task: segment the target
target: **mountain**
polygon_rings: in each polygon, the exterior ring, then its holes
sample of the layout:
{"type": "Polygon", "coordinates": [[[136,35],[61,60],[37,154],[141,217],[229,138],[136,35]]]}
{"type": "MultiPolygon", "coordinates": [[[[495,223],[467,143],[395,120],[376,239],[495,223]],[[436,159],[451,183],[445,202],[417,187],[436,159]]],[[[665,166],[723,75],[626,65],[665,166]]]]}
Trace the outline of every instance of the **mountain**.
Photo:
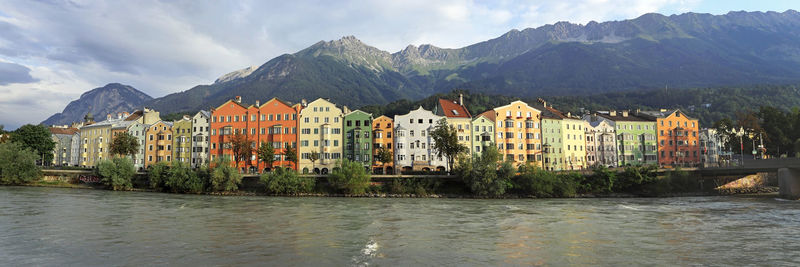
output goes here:
{"type": "Polygon", "coordinates": [[[137,109],[141,109],[145,102],[152,100],[153,98],[146,94],[130,86],[117,83],[111,83],[102,87],[93,89],[82,94],[79,99],[70,102],[62,112],[53,115],[41,123],[48,125],[65,125],[70,123],[83,121],[84,116],[90,111],[96,120],[99,121],[104,120],[107,114],[113,114],[119,112],[131,112],[137,109]]]}
{"type": "Polygon", "coordinates": [[[634,19],[604,22],[590,22],[585,25],[562,22],[521,30],[512,30],[496,38],[460,48],[442,48],[431,45],[410,46],[393,53],[369,46],[351,35],[332,41],[321,41],[295,53],[281,55],[259,66],[236,71],[221,77],[212,84],[196,86],[187,90],[148,101],[146,105],[156,108],[164,114],[193,111],[215,107],[235,96],[242,96],[246,104],[277,97],[295,103],[302,99],[329,98],[336,103],[353,107],[375,104],[384,104],[400,99],[417,100],[433,94],[447,92],[456,88],[490,94],[525,97],[585,95],[652,89],[733,86],[755,84],[789,84],[800,82],[800,13],[790,10],[783,12],[733,12],[723,15],[688,13],[677,15],[646,14],[634,19]]]}

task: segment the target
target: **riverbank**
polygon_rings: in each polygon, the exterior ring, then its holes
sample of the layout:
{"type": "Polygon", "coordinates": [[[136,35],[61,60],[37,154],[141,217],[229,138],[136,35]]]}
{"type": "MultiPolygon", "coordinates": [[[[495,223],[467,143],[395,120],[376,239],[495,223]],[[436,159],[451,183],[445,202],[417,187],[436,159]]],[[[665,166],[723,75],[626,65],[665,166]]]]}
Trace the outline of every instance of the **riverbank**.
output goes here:
{"type": "MultiPolygon", "coordinates": [[[[127,191],[138,192],[147,192],[184,195],[238,196],[292,197],[320,197],[343,198],[440,198],[463,199],[531,199],[544,198],[548,199],[567,198],[643,198],[688,197],[713,196],[742,195],[773,194],[777,194],[780,188],[773,186],[762,186],[746,188],[734,188],[720,189],[712,191],[671,193],[655,195],[640,193],[581,194],[577,194],[572,197],[539,197],[532,195],[508,194],[497,196],[481,196],[465,193],[426,193],[422,194],[406,193],[400,194],[381,192],[375,190],[381,190],[373,185],[368,193],[358,195],[322,192],[291,194],[272,194],[255,190],[244,190],[229,192],[207,192],[192,194],[164,192],[164,191],[147,188],[133,188],[127,191]]],[[[63,188],[75,189],[112,190],[104,186],[97,184],[72,183],[63,181],[48,181],[42,180],[37,182],[16,186],[63,188]]]]}

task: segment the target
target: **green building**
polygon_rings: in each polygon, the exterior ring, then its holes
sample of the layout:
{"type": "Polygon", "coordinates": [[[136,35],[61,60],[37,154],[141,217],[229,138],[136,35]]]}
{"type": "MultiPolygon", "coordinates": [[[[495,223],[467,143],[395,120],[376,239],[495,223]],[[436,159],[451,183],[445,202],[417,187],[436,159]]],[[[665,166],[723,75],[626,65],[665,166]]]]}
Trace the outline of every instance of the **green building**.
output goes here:
{"type": "Polygon", "coordinates": [[[173,161],[177,162],[181,162],[187,165],[191,163],[192,133],[192,119],[188,116],[184,116],[181,120],[175,121],[172,128],[173,132],[173,161]]]}
{"type": "Polygon", "coordinates": [[[556,116],[552,116],[546,112],[542,112],[542,142],[544,158],[544,169],[553,171],[564,169],[563,145],[562,132],[562,119],[556,116]]]}
{"type": "Polygon", "coordinates": [[[344,157],[349,160],[362,163],[368,171],[372,163],[372,135],[371,137],[373,115],[359,110],[354,111],[345,113],[343,122],[344,138],[344,143],[345,145],[343,153],[344,157]]]}
{"type": "Polygon", "coordinates": [[[637,114],[626,111],[609,111],[607,112],[598,112],[597,117],[599,119],[609,120],[614,122],[617,142],[617,156],[619,166],[634,165],[641,165],[658,164],[657,151],[656,121],[648,119],[637,114]]]}
{"type": "Polygon", "coordinates": [[[482,113],[472,120],[472,133],[473,137],[471,143],[472,141],[472,147],[471,151],[475,154],[481,154],[485,146],[494,145],[495,141],[495,133],[494,129],[495,121],[495,114],[493,110],[489,110],[489,111],[482,113]]]}

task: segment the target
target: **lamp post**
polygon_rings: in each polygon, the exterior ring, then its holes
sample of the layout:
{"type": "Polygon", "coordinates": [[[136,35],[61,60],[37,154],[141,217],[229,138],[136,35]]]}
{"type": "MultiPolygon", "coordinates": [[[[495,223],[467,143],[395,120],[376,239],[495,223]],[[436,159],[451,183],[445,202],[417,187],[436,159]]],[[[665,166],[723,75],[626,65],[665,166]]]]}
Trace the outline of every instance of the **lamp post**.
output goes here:
{"type": "Polygon", "coordinates": [[[742,127],[740,127],[739,132],[738,130],[737,134],[740,138],[740,154],[741,160],[740,158],[741,165],[739,165],[743,168],[744,167],[743,148],[743,144],[744,128],[742,127]]]}

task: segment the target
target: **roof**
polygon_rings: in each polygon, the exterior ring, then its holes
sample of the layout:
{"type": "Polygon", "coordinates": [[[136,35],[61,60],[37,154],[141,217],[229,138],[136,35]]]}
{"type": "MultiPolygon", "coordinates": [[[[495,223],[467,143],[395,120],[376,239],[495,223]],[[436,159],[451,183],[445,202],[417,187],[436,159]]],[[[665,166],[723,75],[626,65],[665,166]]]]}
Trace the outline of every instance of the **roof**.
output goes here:
{"type": "Polygon", "coordinates": [[[369,113],[356,109],[358,110],[354,110],[343,115],[343,116],[347,116],[358,112],[358,113],[362,113],[366,115],[369,115],[371,118],[372,114],[370,113],[369,113]]]}
{"type": "Polygon", "coordinates": [[[673,109],[675,110],[652,111],[642,111],[639,113],[645,116],[643,117],[648,117],[652,119],[650,120],[654,120],[657,118],[664,118],[668,117],[677,112],[681,114],[685,117],[691,120],[695,120],[697,119],[688,116],[683,112],[678,109],[673,109]]]}
{"type": "Polygon", "coordinates": [[[54,127],[50,127],[49,130],[51,134],[74,135],[72,134],[79,132],[79,129],[75,128],[66,128],[54,127]]]}
{"type": "Polygon", "coordinates": [[[211,115],[209,111],[205,110],[199,110],[201,111],[197,111],[199,112],[194,115],[197,116],[198,114],[207,118],[210,118],[211,115]]]}
{"type": "Polygon", "coordinates": [[[469,111],[462,105],[456,102],[445,99],[438,99],[439,107],[441,107],[441,111],[444,116],[450,118],[471,118],[469,111]]]}
{"type": "Polygon", "coordinates": [[[270,103],[270,102],[277,101],[282,104],[288,107],[292,107],[294,106],[289,103],[279,99],[280,98],[274,97],[269,100],[265,102],[259,106],[256,107],[260,108],[263,107],[270,103]]]}
{"type": "Polygon", "coordinates": [[[131,121],[136,120],[142,117],[144,112],[141,110],[136,110],[126,118],[123,120],[127,121],[131,121]]]}
{"type": "Polygon", "coordinates": [[[393,119],[387,116],[383,115],[382,115],[378,117],[373,119],[373,120],[377,120],[383,118],[390,120],[388,121],[393,121],[393,119]]]}
{"type": "Polygon", "coordinates": [[[639,114],[633,113],[628,112],[628,116],[623,116],[623,111],[616,111],[615,116],[611,116],[610,112],[598,112],[597,115],[604,118],[617,122],[619,121],[642,122],[651,122],[656,120],[650,119],[644,116],[640,112],[639,114]]]}
{"type": "Polygon", "coordinates": [[[536,109],[541,111],[541,117],[543,118],[556,119],[569,119],[571,118],[567,116],[563,114],[563,113],[556,109],[551,106],[545,106],[541,104],[537,103],[530,105],[532,107],[536,109]]]}
{"type": "Polygon", "coordinates": [[[478,115],[478,117],[483,116],[487,118],[492,121],[496,121],[496,114],[494,110],[493,109],[484,112],[478,115]]]}
{"type": "Polygon", "coordinates": [[[138,121],[131,121],[125,120],[114,124],[112,127],[112,129],[117,128],[115,129],[122,128],[126,128],[131,125],[137,122],[138,121]]]}

